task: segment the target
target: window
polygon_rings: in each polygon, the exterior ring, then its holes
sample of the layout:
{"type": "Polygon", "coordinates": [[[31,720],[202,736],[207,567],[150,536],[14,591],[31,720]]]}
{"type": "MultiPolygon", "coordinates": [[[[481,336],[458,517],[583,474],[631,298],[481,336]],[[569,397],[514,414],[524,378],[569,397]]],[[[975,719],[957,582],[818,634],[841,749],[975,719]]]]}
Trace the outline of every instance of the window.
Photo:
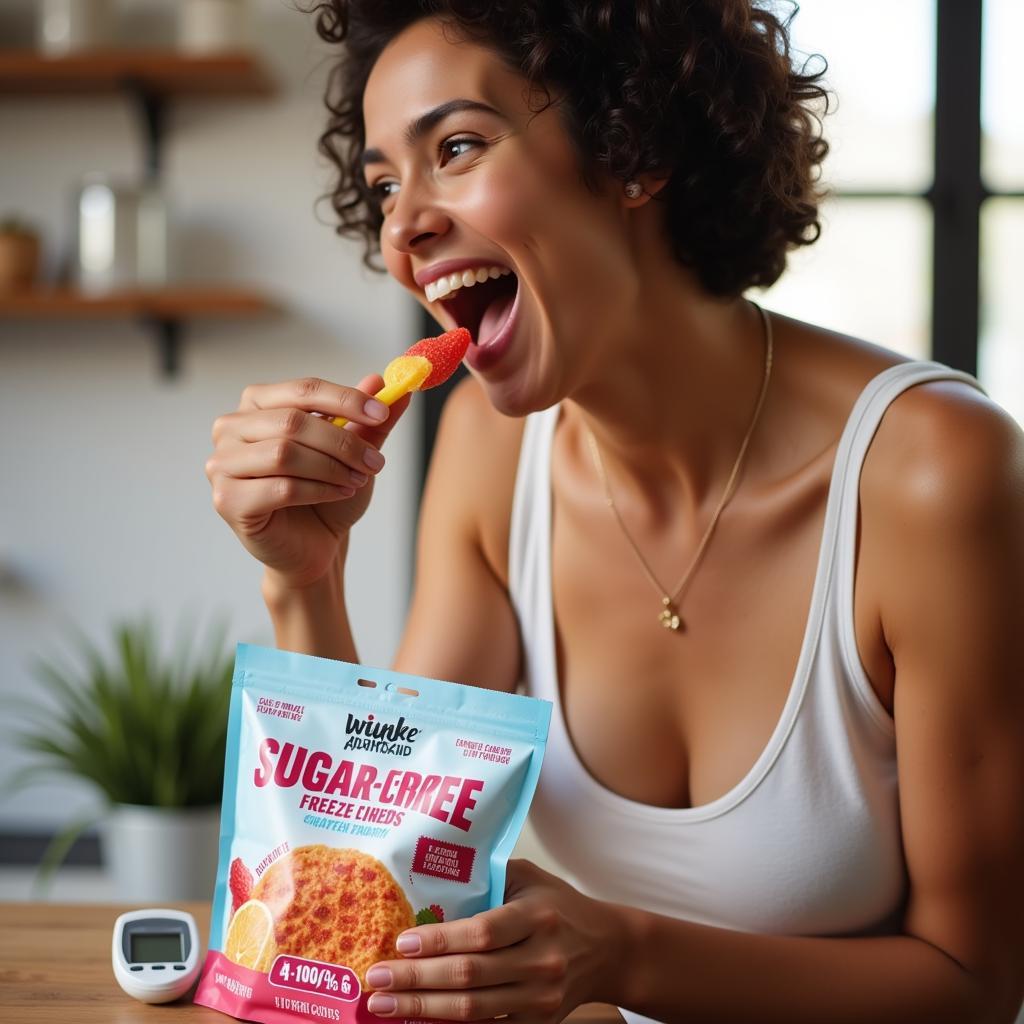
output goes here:
{"type": "MultiPolygon", "coordinates": [[[[790,252],[787,270],[778,283],[763,293],[764,305],[790,316],[881,344],[914,358],[930,358],[932,217],[926,194],[932,181],[935,116],[935,0],[810,0],[801,4],[789,26],[793,63],[808,73],[828,66],[822,83],[831,93],[822,131],[831,148],[822,168],[822,179],[835,193],[820,209],[822,233],[816,244],[790,252]]],[[[778,3],[775,9],[784,18],[793,9],[789,3],[778,3]]]]}
{"type": "Polygon", "coordinates": [[[979,379],[993,397],[1024,425],[1024,293],[1017,278],[1024,267],[1021,257],[1024,228],[1024,120],[1019,100],[1024,90],[1024,70],[1018,42],[1024,32],[1024,5],[1018,0],[985,0],[983,24],[982,107],[982,179],[990,196],[984,200],[981,212],[980,269],[981,310],[978,355],[979,379]]]}
{"type": "Polygon", "coordinates": [[[838,107],[825,118],[825,136],[833,147],[822,173],[837,195],[822,206],[822,236],[813,247],[793,253],[785,276],[764,294],[765,304],[781,312],[877,342],[914,358],[932,358],[975,374],[992,398],[1024,424],[1024,296],[1014,278],[1024,220],[1024,126],[1018,99],[1024,90],[1024,68],[1017,43],[1024,31],[1024,7],[1019,0],[873,0],[822,0],[802,4],[791,25],[791,44],[803,55],[823,53],[829,63],[825,84],[838,97],[838,107]]]}

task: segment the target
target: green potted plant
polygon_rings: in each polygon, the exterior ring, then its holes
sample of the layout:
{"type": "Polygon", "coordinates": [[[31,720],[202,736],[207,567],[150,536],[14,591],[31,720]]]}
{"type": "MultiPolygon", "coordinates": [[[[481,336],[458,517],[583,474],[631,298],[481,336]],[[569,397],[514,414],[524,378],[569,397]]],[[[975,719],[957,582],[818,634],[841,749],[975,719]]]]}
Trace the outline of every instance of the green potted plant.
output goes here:
{"type": "Polygon", "coordinates": [[[14,709],[25,722],[14,732],[17,745],[37,756],[8,782],[9,792],[36,779],[71,775],[91,783],[103,797],[104,809],[70,824],[55,836],[44,855],[36,881],[41,889],[79,835],[91,826],[99,825],[103,859],[111,873],[118,898],[135,902],[211,898],[215,879],[228,710],[234,652],[225,648],[226,625],[219,621],[211,628],[204,648],[194,657],[192,630],[188,624],[180,631],[174,655],[162,656],[149,616],[135,622],[119,622],[115,627],[115,655],[107,660],[77,627],[71,626],[78,648],[78,664],[63,664],[37,657],[31,669],[43,692],[18,701],[14,709]]]}
{"type": "Polygon", "coordinates": [[[29,290],[34,287],[39,276],[41,245],[39,235],[28,223],[12,214],[0,218],[0,294],[29,290]]]}

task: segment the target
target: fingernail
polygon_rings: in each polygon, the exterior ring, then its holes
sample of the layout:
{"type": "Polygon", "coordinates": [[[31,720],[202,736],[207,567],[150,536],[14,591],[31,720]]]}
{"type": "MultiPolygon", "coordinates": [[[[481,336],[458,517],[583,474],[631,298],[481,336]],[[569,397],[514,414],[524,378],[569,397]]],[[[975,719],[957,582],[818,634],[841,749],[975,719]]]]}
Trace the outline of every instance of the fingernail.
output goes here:
{"type": "Polygon", "coordinates": [[[393,979],[392,972],[387,967],[374,967],[367,972],[366,979],[370,986],[378,989],[391,987],[393,979]]]}
{"type": "Polygon", "coordinates": [[[379,1014],[386,1014],[393,1013],[397,1006],[397,1002],[395,998],[391,996],[379,994],[373,994],[368,1001],[368,1008],[372,1013],[379,1014]]]}
{"type": "Polygon", "coordinates": [[[364,485],[368,480],[368,476],[362,472],[351,470],[350,475],[352,482],[358,485],[364,485]]]}
{"type": "Polygon", "coordinates": [[[421,949],[421,941],[419,936],[415,934],[404,934],[399,936],[396,942],[396,948],[399,953],[418,953],[421,949]]]}
{"type": "Polygon", "coordinates": [[[364,406],[364,412],[368,418],[378,421],[382,421],[387,418],[389,411],[388,407],[383,403],[375,399],[369,399],[364,406]]]}
{"type": "Polygon", "coordinates": [[[373,470],[379,470],[385,465],[385,460],[382,454],[374,448],[368,448],[364,451],[363,460],[366,465],[373,470]]]}

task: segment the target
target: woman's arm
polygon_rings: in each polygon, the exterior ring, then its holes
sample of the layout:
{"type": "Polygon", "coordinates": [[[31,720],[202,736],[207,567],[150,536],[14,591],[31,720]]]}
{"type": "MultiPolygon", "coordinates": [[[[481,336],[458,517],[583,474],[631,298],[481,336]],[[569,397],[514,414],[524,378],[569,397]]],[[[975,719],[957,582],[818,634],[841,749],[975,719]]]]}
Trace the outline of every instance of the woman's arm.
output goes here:
{"type": "Polygon", "coordinates": [[[621,972],[621,984],[608,997],[612,1002],[661,1021],[700,1024],[867,1024],[1012,1024],[1021,1002],[1012,1007],[995,991],[985,991],[980,981],[943,951],[918,938],[907,936],[845,939],[793,938],[749,934],[702,926],[620,906],[620,919],[630,940],[625,947],[628,967],[621,972]]]}
{"type": "Polygon", "coordinates": [[[609,1001],[661,1021],[694,1024],[1011,1024],[1024,994],[1024,435],[1010,418],[982,399],[954,397],[937,402],[918,398],[892,426],[901,438],[899,463],[877,491],[865,480],[864,503],[884,526],[889,565],[882,619],[896,666],[895,712],[901,813],[910,892],[902,936],[841,938],[767,936],[708,927],[592,899],[531,864],[513,861],[506,905],[465,920],[413,929],[422,941],[422,952],[387,962],[395,1008],[382,1016],[473,1020],[505,1013],[531,1024],[554,1022],[584,1001],[609,1001]]]}
{"type": "Polygon", "coordinates": [[[518,626],[508,593],[485,554],[485,524],[506,524],[500,544],[507,546],[507,530],[523,423],[494,411],[480,385],[471,377],[460,382],[445,402],[424,491],[419,521],[415,583],[407,624],[394,663],[395,670],[509,692],[514,690],[520,677],[520,652],[518,626]]]}
{"type": "Polygon", "coordinates": [[[1007,414],[959,386],[916,395],[897,426],[905,432],[899,464],[886,474],[890,486],[869,498],[883,529],[891,567],[883,594],[882,621],[896,667],[895,716],[902,829],[911,888],[902,937],[843,939],[762,937],[703,927],[631,911],[624,915],[632,935],[622,1005],[665,1021],[858,1024],[1014,1021],[1024,992],[1024,435],[1007,414]]]}
{"type": "Polygon", "coordinates": [[[271,570],[265,570],[261,586],[262,595],[272,621],[276,648],[358,664],[358,656],[348,617],[345,599],[344,574],[348,545],[346,537],[333,568],[323,579],[310,586],[300,589],[280,586],[271,570]]]}

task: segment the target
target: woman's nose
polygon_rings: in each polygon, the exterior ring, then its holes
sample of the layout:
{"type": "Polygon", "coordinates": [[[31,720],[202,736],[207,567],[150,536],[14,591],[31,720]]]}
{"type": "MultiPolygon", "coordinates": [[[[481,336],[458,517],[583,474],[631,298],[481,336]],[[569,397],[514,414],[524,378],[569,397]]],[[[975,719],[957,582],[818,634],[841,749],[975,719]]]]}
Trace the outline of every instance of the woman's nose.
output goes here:
{"type": "Polygon", "coordinates": [[[417,194],[412,188],[399,190],[395,205],[384,224],[390,244],[395,250],[408,254],[421,247],[427,240],[444,234],[450,225],[449,218],[422,192],[417,194]]]}

